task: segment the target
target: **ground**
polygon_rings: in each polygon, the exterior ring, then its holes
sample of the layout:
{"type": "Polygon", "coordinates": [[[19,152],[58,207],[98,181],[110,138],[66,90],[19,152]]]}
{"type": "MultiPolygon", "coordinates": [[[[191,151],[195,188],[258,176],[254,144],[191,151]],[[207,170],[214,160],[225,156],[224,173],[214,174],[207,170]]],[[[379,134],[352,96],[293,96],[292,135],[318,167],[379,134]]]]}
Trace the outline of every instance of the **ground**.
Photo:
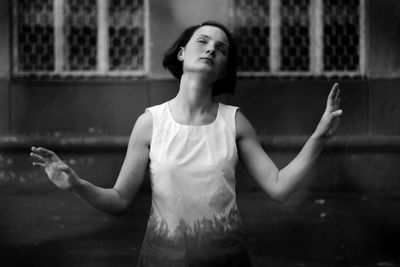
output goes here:
{"type": "MultiPolygon", "coordinates": [[[[254,266],[288,266],[400,266],[400,199],[340,193],[331,194],[323,193],[315,193],[304,196],[296,196],[286,204],[278,204],[273,202],[262,193],[258,191],[238,193],[238,204],[248,236],[251,255],[254,266]]],[[[142,193],[137,196],[128,213],[120,217],[109,216],[88,206],[72,195],[54,188],[54,191],[33,192],[29,191],[8,192],[0,194],[0,266],[135,266],[144,234],[150,207],[150,194],[142,193]]]]}

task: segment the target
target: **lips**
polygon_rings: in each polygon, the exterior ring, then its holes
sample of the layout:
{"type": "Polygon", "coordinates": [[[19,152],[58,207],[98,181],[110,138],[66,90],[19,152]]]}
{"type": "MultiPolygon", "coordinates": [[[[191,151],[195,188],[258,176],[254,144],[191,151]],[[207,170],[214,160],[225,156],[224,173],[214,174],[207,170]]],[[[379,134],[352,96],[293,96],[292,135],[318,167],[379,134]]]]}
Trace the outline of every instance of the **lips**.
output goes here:
{"type": "Polygon", "coordinates": [[[214,65],[214,60],[212,58],[206,57],[201,57],[200,59],[204,60],[209,63],[213,65],[214,65]]]}

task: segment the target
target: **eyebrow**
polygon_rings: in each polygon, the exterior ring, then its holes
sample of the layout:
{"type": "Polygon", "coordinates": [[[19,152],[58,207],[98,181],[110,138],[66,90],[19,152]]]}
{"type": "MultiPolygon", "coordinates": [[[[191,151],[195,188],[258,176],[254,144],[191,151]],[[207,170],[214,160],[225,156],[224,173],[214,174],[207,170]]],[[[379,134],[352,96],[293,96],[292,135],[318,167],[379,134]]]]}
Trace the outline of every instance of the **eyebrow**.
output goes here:
{"type": "MultiPolygon", "coordinates": [[[[229,48],[229,46],[225,43],[221,41],[217,41],[217,43],[222,45],[226,47],[228,50],[229,48]]],[[[205,34],[200,34],[199,37],[206,37],[207,39],[211,39],[211,37],[205,34]]]]}

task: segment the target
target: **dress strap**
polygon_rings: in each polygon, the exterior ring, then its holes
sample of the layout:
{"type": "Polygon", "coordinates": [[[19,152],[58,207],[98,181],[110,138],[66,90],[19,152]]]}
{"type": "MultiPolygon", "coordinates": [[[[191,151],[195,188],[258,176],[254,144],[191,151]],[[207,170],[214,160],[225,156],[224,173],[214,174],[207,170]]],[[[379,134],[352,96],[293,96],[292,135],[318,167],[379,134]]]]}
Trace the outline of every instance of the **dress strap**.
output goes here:
{"type": "Polygon", "coordinates": [[[236,113],[239,109],[239,107],[220,103],[220,109],[219,111],[222,118],[227,126],[234,135],[235,137],[236,135],[236,123],[235,119],[236,117],[236,113]]]}
{"type": "Polygon", "coordinates": [[[150,111],[151,115],[152,113],[153,123],[153,128],[157,127],[157,126],[162,118],[163,115],[165,115],[166,103],[163,103],[161,104],[146,108],[145,111],[150,111]]]}

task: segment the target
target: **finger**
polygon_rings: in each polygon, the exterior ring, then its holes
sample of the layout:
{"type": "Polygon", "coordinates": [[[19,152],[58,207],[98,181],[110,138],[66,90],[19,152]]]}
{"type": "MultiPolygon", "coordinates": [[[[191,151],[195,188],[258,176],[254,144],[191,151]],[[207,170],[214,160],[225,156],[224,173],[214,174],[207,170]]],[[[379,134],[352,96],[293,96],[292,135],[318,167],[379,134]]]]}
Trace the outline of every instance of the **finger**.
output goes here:
{"type": "Polygon", "coordinates": [[[68,165],[62,164],[63,165],[59,165],[57,168],[61,171],[68,172],[70,169],[68,165]]]}
{"type": "Polygon", "coordinates": [[[330,113],[339,109],[340,107],[340,98],[339,98],[335,100],[332,106],[331,106],[327,108],[329,112],[330,113]]]}
{"type": "Polygon", "coordinates": [[[47,166],[45,164],[37,162],[33,162],[32,165],[35,167],[40,167],[44,168],[47,166]]]}
{"type": "Polygon", "coordinates": [[[45,162],[45,159],[41,156],[32,152],[31,154],[30,152],[30,156],[36,161],[43,162],[45,162]]]}
{"type": "Polygon", "coordinates": [[[341,99],[339,96],[336,102],[336,107],[339,108],[340,107],[341,99]]]}
{"type": "Polygon", "coordinates": [[[339,84],[337,83],[335,83],[330,92],[328,96],[327,103],[327,109],[330,111],[336,104],[337,96],[338,98],[339,84]]]}
{"type": "Polygon", "coordinates": [[[328,96],[328,99],[333,100],[336,98],[338,90],[339,90],[339,84],[337,83],[335,83],[332,88],[328,96]]]}
{"type": "Polygon", "coordinates": [[[61,171],[69,175],[74,175],[74,172],[72,168],[65,164],[62,164],[57,167],[60,171],[61,171]]]}
{"type": "Polygon", "coordinates": [[[334,103],[336,105],[338,100],[340,97],[340,89],[338,86],[336,90],[335,88],[334,103]]]}
{"type": "Polygon", "coordinates": [[[342,116],[343,112],[343,111],[339,109],[340,110],[337,110],[333,112],[330,113],[330,116],[333,118],[337,118],[342,116]]]}
{"type": "Polygon", "coordinates": [[[337,100],[340,96],[341,90],[339,86],[338,85],[338,88],[337,88],[335,97],[337,100]]]}
{"type": "Polygon", "coordinates": [[[334,103],[337,104],[338,100],[340,97],[340,89],[338,89],[335,94],[334,103]]]}
{"type": "Polygon", "coordinates": [[[66,174],[67,175],[71,177],[77,176],[74,170],[69,166],[64,164],[64,165],[59,166],[59,170],[66,174]]]}
{"type": "Polygon", "coordinates": [[[35,153],[41,154],[43,156],[48,157],[52,157],[57,155],[52,151],[42,147],[32,147],[32,151],[35,153]]]}

